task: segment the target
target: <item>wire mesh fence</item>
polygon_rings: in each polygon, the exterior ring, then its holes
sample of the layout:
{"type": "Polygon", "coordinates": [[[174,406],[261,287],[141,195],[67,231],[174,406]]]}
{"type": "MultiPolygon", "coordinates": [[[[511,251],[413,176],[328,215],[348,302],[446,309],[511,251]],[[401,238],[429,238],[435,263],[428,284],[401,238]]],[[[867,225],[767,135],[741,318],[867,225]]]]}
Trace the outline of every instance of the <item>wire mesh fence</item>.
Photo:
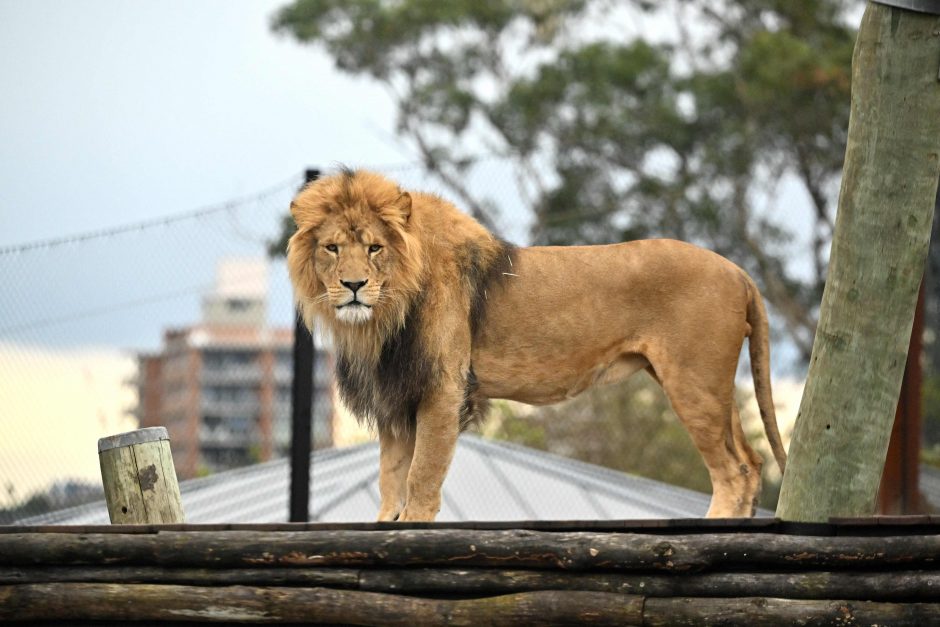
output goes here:
{"type": "MultiPolygon", "coordinates": [[[[102,498],[96,450],[97,438],[145,426],[168,426],[178,473],[195,505],[217,522],[286,520],[286,456],[290,443],[290,395],[294,308],[283,255],[269,255],[271,243],[278,241],[290,200],[304,182],[300,171],[264,191],[183,213],[169,210],[164,218],[43,241],[0,247],[0,464],[0,522],[100,520],[103,508],[64,520],[46,512],[102,498]],[[250,489],[222,479],[228,470],[259,464],[250,489]]],[[[531,423],[525,409],[498,404],[484,428],[484,434],[624,469],[655,468],[655,478],[707,491],[706,469],[661,462],[680,454],[702,464],[662,394],[640,383],[563,408],[565,420],[550,411],[531,423]],[[604,411],[632,417],[597,429],[596,420],[604,411]],[[584,435],[593,432],[606,440],[603,455],[584,435]],[[647,442],[641,448],[633,445],[638,436],[647,442]]],[[[342,454],[324,449],[359,444],[370,437],[336,400],[329,347],[320,337],[321,357],[317,359],[314,444],[322,449],[314,458],[313,516],[346,516],[355,511],[368,520],[377,509],[377,452],[358,448],[342,454]]],[[[600,477],[587,470],[469,441],[454,462],[493,475],[493,483],[480,498],[493,504],[487,516],[498,518],[499,485],[523,517],[536,515],[541,476],[572,477],[572,502],[583,499],[586,512],[616,517],[627,498],[610,487],[623,477],[600,477]],[[505,477],[526,477],[531,490],[519,491],[505,477]]],[[[531,241],[533,218],[511,168],[498,157],[484,157],[467,170],[467,183],[492,211],[488,217],[498,234],[519,245],[531,241]]],[[[446,185],[415,164],[370,167],[395,179],[405,188],[425,190],[452,197],[446,185]]],[[[630,497],[645,489],[644,512],[677,515],[662,504],[686,497],[637,482],[630,497]]],[[[465,491],[480,491],[478,481],[448,477],[443,511],[456,519],[470,514],[447,487],[463,480],[465,491]]],[[[936,298],[928,291],[927,366],[935,361],[936,298]]],[[[778,415],[795,414],[801,386],[776,381],[775,392],[793,406],[778,409],[778,415]]],[[[744,409],[757,441],[764,443],[755,412],[744,409]]],[[[936,386],[931,369],[925,394],[931,395],[936,386]]]]}
{"type": "MultiPolygon", "coordinates": [[[[203,380],[195,384],[202,393],[197,402],[214,411],[227,402],[237,415],[243,443],[257,438],[258,384],[247,371],[219,381],[215,372],[237,359],[248,369],[259,350],[261,333],[289,333],[270,345],[276,374],[270,418],[283,440],[285,414],[283,362],[290,354],[291,294],[282,260],[265,257],[266,244],[277,237],[282,214],[302,181],[300,173],[256,194],[184,213],[168,211],[166,218],[0,249],[0,279],[5,287],[0,302],[0,409],[2,423],[0,507],[9,519],[84,500],[100,492],[96,454],[96,438],[132,429],[148,419],[147,404],[173,405],[183,386],[163,388],[161,378],[147,375],[156,355],[166,355],[165,370],[171,372],[187,356],[179,351],[180,338],[206,343],[203,380]],[[259,337],[197,337],[219,333],[215,328],[255,333],[259,337]],[[243,313],[218,311],[219,303],[253,308],[243,313]],[[136,392],[146,382],[149,398],[136,392]]],[[[278,453],[220,445],[213,459],[206,455],[181,474],[191,476],[278,453]]],[[[179,424],[174,444],[186,451],[193,442],[213,436],[211,427],[187,433],[179,424]]]]}
{"type": "MultiPolygon", "coordinates": [[[[285,457],[290,445],[290,396],[294,309],[283,255],[269,255],[269,246],[278,240],[290,200],[304,182],[300,171],[269,188],[211,206],[181,212],[170,210],[159,219],[41,241],[0,247],[0,280],[5,287],[0,298],[0,524],[102,497],[95,443],[98,438],[139,427],[161,425],[170,429],[178,475],[183,479],[212,475],[228,469],[285,457]]],[[[319,447],[349,445],[369,437],[334,400],[329,350],[317,359],[314,444],[319,447]]],[[[417,164],[374,167],[409,186],[445,193],[417,164]]],[[[508,198],[512,185],[483,163],[481,190],[508,198]]],[[[525,236],[526,225],[521,210],[503,226],[518,239],[525,236]]]]}

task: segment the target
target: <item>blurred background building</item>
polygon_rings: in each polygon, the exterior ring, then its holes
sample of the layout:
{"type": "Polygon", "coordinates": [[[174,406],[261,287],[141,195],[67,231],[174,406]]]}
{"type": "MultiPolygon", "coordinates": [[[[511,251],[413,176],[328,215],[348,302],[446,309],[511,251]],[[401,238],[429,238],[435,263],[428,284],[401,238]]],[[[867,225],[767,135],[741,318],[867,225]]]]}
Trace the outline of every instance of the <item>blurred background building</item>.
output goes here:
{"type": "MultiPolygon", "coordinates": [[[[134,383],[139,398],[134,413],[141,427],[166,426],[170,433],[178,476],[185,479],[285,456],[290,446],[290,435],[293,328],[268,326],[266,317],[267,267],[264,259],[230,259],[219,263],[216,285],[202,301],[202,320],[188,327],[165,330],[162,347],[157,353],[141,353],[137,356],[138,370],[134,383]]],[[[329,354],[319,349],[316,358],[313,446],[326,447],[333,445],[334,417],[332,368],[329,354]]]]}

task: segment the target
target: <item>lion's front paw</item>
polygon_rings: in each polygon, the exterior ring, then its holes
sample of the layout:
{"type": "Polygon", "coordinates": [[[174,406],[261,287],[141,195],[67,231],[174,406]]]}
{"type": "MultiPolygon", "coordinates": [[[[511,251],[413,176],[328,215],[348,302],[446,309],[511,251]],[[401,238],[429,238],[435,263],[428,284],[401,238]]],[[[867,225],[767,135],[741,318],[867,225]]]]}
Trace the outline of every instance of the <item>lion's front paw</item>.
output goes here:
{"type": "Polygon", "coordinates": [[[412,521],[430,522],[434,520],[437,514],[437,510],[423,510],[419,508],[408,506],[406,506],[399,516],[398,520],[403,522],[412,521]]]}
{"type": "Polygon", "coordinates": [[[395,521],[399,519],[400,513],[400,508],[396,507],[392,508],[386,508],[384,507],[380,509],[377,517],[377,521],[382,522],[395,521]]]}

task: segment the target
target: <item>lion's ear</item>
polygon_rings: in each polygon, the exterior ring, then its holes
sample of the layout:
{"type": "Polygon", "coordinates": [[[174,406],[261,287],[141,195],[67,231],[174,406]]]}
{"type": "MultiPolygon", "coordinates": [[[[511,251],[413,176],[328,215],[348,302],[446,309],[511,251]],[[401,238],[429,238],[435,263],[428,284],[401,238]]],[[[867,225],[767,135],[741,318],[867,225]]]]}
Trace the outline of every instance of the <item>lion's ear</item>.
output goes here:
{"type": "Polygon", "coordinates": [[[388,225],[394,229],[403,229],[407,226],[412,210],[412,197],[406,192],[401,192],[395,200],[377,209],[378,216],[388,225]]]}
{"type": "Polygon", "coordinates": [[[408,192],[402,192],[398,199],[394,203],[395,208],[400,214],[403,219],[403,222],[407,222],[411,215],[412,203],[412,198],[408,192]]]}
{"type": "Polygon", "coordinates": [[[328,210],[318,206],[306,199],[299,197],[293,200],[290,205],[290,213],[298,229],[302,229],[311,230],[317,228],[324,222],[327,216],[328,210]]]}

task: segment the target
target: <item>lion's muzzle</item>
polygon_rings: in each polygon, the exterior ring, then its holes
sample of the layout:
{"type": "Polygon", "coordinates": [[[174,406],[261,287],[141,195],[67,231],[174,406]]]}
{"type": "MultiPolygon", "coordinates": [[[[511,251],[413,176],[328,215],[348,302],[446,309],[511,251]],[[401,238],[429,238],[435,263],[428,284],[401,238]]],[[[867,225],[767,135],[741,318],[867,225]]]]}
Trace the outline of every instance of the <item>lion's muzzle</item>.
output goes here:
{"type": "Polygon", "coordinates": [[[353,324],[366,322],[372,318],[372,305],[360,299],[359,290],[368,283],[368,279],[362,279],[364,280],[350,281],[341,280],[340,283],[350,291],[350,299],[346,302],[336,306],[336,315],[339,320],[353,324]]]}

